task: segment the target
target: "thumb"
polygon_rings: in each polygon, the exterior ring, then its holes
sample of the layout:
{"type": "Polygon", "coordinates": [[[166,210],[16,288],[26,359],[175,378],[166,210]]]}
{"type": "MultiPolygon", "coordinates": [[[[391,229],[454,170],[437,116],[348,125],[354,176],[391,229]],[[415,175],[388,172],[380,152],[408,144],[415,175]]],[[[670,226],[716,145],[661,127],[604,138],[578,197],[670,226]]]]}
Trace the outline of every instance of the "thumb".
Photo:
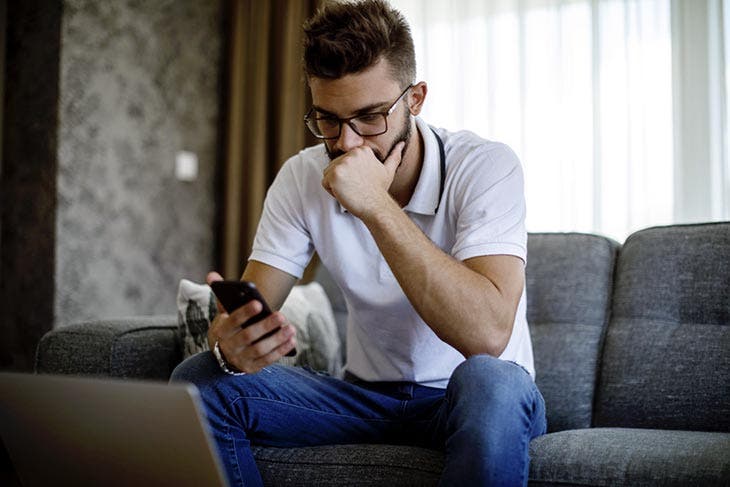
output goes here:
{"type": "Polygon", "coordinates": [[[216,271],[212,271],[207,274],[206,278],[206,282],[210,285],[212,282],[216,281],[220,281],[224,280],[222,276],[217,272],[216,271]]]}
{"type": "MultiPolygon", "coordinates": [[[[220,281],[224,280],[222,276],[217,272],[212,271],[207,274],[206,279],[207,284],[209,285],[216,281],[220,281]]],[[[224,313],[225,311],[220,302],[216,298],[216,303],[218,314],[224,313]]]]}
{"type": "Polygon", "coordinates": [[[403,150],[405,146],[405,142],[401,141],[393,148],[388,156],[383,163],[385,167],[391,175],[394,175],[399,166],[401,162],[403,150]]]}

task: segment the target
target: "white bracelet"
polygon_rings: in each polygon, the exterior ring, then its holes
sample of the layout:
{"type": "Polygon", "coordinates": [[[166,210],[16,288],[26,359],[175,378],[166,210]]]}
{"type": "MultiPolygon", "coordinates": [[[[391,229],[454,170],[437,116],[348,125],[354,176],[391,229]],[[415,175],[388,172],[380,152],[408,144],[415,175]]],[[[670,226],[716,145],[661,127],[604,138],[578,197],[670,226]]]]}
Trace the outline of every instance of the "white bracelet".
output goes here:
{"type": "Polygon", "coordinates": [[[246,375],[246,372],[238,370],[233,366],[228,363],[223,356],[220,350],[219,343],[220,342],[216,341],[213,349],[213,353],[222,371],[230,375],[234,375],[238,376],[242,375],[246,375]]]}

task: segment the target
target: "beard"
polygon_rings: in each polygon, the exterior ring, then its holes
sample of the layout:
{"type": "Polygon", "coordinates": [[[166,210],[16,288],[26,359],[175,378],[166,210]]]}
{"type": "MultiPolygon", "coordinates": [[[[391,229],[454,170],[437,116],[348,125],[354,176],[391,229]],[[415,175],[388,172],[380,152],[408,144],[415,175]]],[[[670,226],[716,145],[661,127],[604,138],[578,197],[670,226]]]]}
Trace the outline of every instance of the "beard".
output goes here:
{"type": "MultiPolygon", "coordinates": [[[[391,145],[388,151],[385,155],[377,148],[372,148],[372,150],[377,159],[382,163],[392,152],[394,148],[399,142],[403,141],[405,144],[402,150],[402,154],[405,154],[409,144],[412,132],[412,128],[409,115],[407,115],[401,128],[391,145]]],[[[345,154],[345,152],[341,150],[330,150],[329,146],[325,143],[325,147],[328,157],[332,160],[345,154]]]]}

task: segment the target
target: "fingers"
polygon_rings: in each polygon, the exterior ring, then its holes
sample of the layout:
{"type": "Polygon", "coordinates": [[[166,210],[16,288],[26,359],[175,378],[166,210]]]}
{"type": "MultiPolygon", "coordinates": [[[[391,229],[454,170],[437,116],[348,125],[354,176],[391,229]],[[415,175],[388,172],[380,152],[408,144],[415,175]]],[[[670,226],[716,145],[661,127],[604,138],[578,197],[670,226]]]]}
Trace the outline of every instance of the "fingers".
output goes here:
{"type": "Polygon", "coordinates": [[[293,325],[285,325],[276,330],[272,335],[257,341],[255,341],[244,347],[243,353],[249,358],[253,360],[259,360],[278,348],[286,345],[289,341],[295,337],[295,331],[293,325]]]}
{"type": "Polygon", "coordinates": [[[212,271],[207,274],[206,278],[206,282],[210,285],[212,282],[216,281],[220,281],[224,280],[222,276],[217,272],[216,271],[212,271]]]}
{"type": "Polygon", "coordinates": [[[286,324],[286,320],[281,313],[277,312],[255,323],[244,328],[238,327],[234,334],[234,335],[238,335],[236,339],[240,341],[243,345],[248,346],[260,340],[266,335],[282,327],[286,324]]]}
{"type": "Polygon", "coordinates": [[[268,321],[279,323],[279,320],[271,320],[267,319],[249,327],[227,340],[219,341],[219,346],[227,361],[240,370],[249,373],[254,373],[278,360],[296,346],[295,330],[293,326],[288,324],[271,329],[270,324],[263,322],[268,321]],[[271,336],[261,339],[261,336],[272,331],[276,331],[271,336]],[[249,332],[249,328],[259,328],[249,332]],[[252,336],[258,337],[250,342],[252,336]]]}
{"type": "Polygon", "coordinates": [[[288,352],[295,348],[296,344],[296,339],[292,337],[284,343],[280,345],[271,351],[267,354],[263,356],[258,358],[254,363],[258,370],[278,361],[281,357],[285,356],[288,352]]]}
{"type": "MultiPolygon", "coordinates": [[[[384,169],[384,165],[369,146],[359,146],[347,152],[332,160],[328,166],[324,168],[321,183],[323,188],[351,213],[358,215],[358,210],[367,209],[367,205],[382,195],[391,185],[396,169],[384,169]]],[[[390,165],[397,168],[402,150],[402,145],[397,144],[391,152],[397,153],[395,163],[391,157],[390,165]]]]}
{"type": "MultiPolygon", "coordinates": [[[[206,279],[206,283],[209,285],[216,281],[220,281],[224,280],[222,276],[217,272],[212,271],[207,274],[206,279]]],[[[224,313],[225,311],[220,302],[216,299],[216,305],[218,314],[224,313]]]]}
{"type": "Polygon", "coordinates": [[[208,338],[209,348],[212,349],[216,341],[221,342],[228,339],[241,331],[241,325],[254,316],[261,312],[262,306],[260,302],[253,300],[236,310],[230,314],[225,311],[218,302],[218,313],[210,325],[208,332],[208,338]]]}
{"type": "Polygon", "coordinates": [[[405,142],[401,141],[393,148],[388,156],[383,163],[385,167],[391,175],[394,175],[399,166],[401,162],[402,157],[402,153],[405,146],[405,142]]]}
{"type": "MultiPolygon", "coordinates": [[[[241,325],[245,323],[250,319],[260,313],[262,309],[262,305],[258,300],[253,300],[231,313],[222,312],[218,315],[222,318],[217,325],[216,333],[219,340],[227,339],[241,332],[241,325]]],[[[265,324],[269,322],[268,317],[263,320],[253,325],[246,328],[248,335],[252,332],[248,329],[258,330],[260,324],[265,324]]],[[[272,325],[272,329],[276,327],[272,325]]],[[[251,337],[254,339],[259,337],[251,337]]]]}

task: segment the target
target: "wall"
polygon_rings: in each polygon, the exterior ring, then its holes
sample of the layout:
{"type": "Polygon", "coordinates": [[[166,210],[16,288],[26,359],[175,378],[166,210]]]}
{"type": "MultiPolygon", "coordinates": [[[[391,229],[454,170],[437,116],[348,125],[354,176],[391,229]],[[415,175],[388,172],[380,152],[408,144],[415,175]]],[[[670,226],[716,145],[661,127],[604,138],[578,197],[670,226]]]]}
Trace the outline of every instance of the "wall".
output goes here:
{"type": "Polygon", "coordinates": [[[174,313],[177,285],[180,278],[202,280],[214,261],[215,194],[214,183],[217,162],[220,65],[222,40],[222,6],[220,1],[177,0],[147,2],[65,0],[61,36],[56,263],[55,326],[61,326],[81,320],[115,316],[174,313]],[[194,151],[199,157],[199,177],[191,183],[174,179],[175,153],[180,150],[194,151]]]}

